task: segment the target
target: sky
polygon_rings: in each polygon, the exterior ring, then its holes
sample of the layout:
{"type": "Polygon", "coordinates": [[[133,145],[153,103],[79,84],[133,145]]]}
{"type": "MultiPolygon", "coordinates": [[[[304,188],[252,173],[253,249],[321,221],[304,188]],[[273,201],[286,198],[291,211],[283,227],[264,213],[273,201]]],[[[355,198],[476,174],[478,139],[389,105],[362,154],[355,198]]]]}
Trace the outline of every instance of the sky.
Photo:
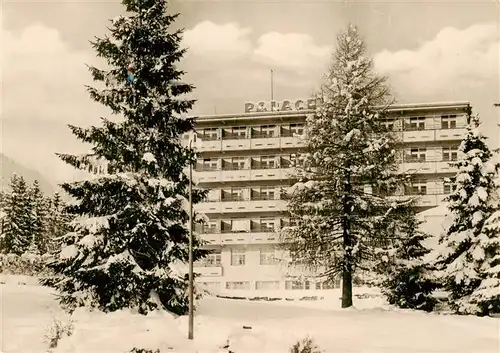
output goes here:
{"type": "MultiPolygon", "coordinates": [[[[452,101],[469,101],[482,120],[481,131],[489,137],[490,147],[498,147],[498,134],[496,124],[500,115],[500,109],[493,108],[493,103],[500,101],[500,2],[496,0],[460,1],[293,1],[228,1],[177,1],[171,2],[170,11],[182,13],[175,26],[185,28],[183,45],[189,49],[181,65],[186,72],[184,80],[196,86],[195,96],[199,100],[191,114],[242,113],[246,101],[270,100],[270,70],[274,70],[274,98],[278,100],[310,97],[331,60],[337,33],[352,23],[357,25],[378,73],[387,77],[397,103],[452,101]]],[[[67,124],[82,126],[98,124],[101,116],[110,118],[110,112],[90,100],[84,86],[92,83],[86,64],[100,65],[89,43],[95,36],[100,37],[108,33],[109,19],[123,13],[120,1],[78,1],[3,0],[1,7],[0,67],[2,71],[0,110],[1,152],[30,168],[36,169],[55,184],[78,177],[74,169],[59,160],[55,153],[81,153],[88,149],[70,133],[67,124]]]]}

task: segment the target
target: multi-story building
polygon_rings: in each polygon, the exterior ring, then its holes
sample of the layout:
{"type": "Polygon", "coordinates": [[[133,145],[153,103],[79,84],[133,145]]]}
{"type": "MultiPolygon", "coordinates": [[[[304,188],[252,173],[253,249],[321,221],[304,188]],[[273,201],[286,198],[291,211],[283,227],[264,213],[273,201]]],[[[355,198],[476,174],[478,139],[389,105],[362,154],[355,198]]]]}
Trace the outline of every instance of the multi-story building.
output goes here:
{"type": "MultiPolygon", "coordinates": [[[[199,157],[195,171],[198,186],[209,190],[207,199],[203,203],[196,205],[196,210],[206,215],[210,220],[204,227],[196,229],[214,252],[201,262],[195,264],[195,271],[200,274],[199,281],[214,289],[230,290],[243,289],[249,290],[294,289],[322,289],[340,284],[316,281],[311,272],[287,266],[286,253],[280,249],[278,231],[290,222],[286,210],[286,202],[281,191],[292,185],[290,175],[293,159],[304,145],[301,137],[304,133],[306,116],[314,111],[314,100],[245,104],[245,113],[239,114],[206,116],[198,117],[196,127],[199,157]]],[[[470,106],[468,102],[393,105],[384,123],[391,130],[398,134],[404,143],[404,153],[401,157],[400,171],[414,176],[413,186],[401,191],[400,196],[419,195],[418,205],[424,210],[439,205],[445,196],[453,190],[453,186],[444,182],[445,177],[451,176],[454,172],[449,163],[457,158],[457,149],[466,132],[467,117],[470,106]]]]}

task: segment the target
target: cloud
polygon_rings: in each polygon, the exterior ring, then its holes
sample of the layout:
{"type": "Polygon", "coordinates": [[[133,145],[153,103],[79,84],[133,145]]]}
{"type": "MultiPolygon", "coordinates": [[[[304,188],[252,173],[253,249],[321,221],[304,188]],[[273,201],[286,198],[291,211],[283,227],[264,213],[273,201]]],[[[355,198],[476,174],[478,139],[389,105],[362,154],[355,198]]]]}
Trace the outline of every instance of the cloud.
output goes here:
{"type": "Polygon", "coordinates": [[[33,121],[47,120],[68,123],[83,123],[87,122],[94,106],[89,105],[90,100],[84,86],[92,82],[85,64],[97,61],[91,53],[71,50],[62,40],[58,31],[39,23],[29,26],[17,33],[2,29],[1,35],[2,47],[2,56],[0,64],[3,69],[2,79],[3,95],[2,118],[33,121]]]}
{"type": "Polygon", "coordinates": [[[271,32],[263,35],[257,40],[257,46],[254,51],[254,59],[269,66],[298,71],[302,73],[306,73],[312,70],[324,69],[330,58],[332,50],[332,46],[328,45],[320,45],[315,43],[313,38],[309,35],[300,33],[288,33],[284,34],[276,32],[271,32]]]}
{"type": "Polygon", "coordinates": [[[235,23],[231,23],[219,25],[209,21],[205,21],[198,24],[191,29],[185,31],[183,38],[183,45],[188,48],[188,55],[200,56],[206,60],[214,59],[220,62],[225,62],[238,59],[248,55],[252,50],[252,44],[248,37],[252,30],[249,28],[243,28],[235,23]]]}
{"type": "Polygon", "coordinates": [[[392,52],[385,50],[377,54],[374,58],[375,65],[379,72],[388,76],[395,87],[403,93],[410,95],[442,96],[446,92],[453,96],[462,95],[469,90],[491,85],[494,81],[497,85],[500,71],[500,43],[498,25],[493,23],[476,24],[464,29],[448,27],[443,29],[430,41],[423,43],[414,50],[402,50],[392,52]]]}
{"type": "Polygon", "coordinates": [[[85,147],[70,132],[66,125],[73,124],[85,126],[96,122],[101,115],[109,115],[109,112],[90,100],[84,85],[92,83],[91,77],[85,65],[97,62],[92,52],[74,50],[63,41],[58,31],[40,23],[34,23],[19,31],[8,31],[2,27],[0,40],[1,44],[2,92],[0,120],[2,138],[1,151],[28,167],[36,169],[52,180],[62,180],[73,174],[74,169],[63,163],[55,156],[55,152],[79,152],[85,147]]]}

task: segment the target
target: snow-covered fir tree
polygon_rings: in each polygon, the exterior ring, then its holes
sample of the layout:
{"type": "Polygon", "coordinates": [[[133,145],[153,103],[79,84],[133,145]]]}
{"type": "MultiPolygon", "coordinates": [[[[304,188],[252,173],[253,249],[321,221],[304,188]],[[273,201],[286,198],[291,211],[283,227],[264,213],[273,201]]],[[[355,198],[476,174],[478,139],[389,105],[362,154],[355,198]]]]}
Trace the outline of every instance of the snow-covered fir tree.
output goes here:
{"type": "Polygon", "coordinates": [[[70,215],[66,211],[66,206],[59,193],[55,192],[53,197],[49,199],[49,211],[47,219],[47,234],[46,238],[47,242],[47,252],[52,253],[57,250],[59,246],[58,242],[63,240],[63,236],[70,230],[69,226],[71,219],[70,215]]]}
{"type": "Polygon", "coordinates": [[[305,151],[297,157],[295,164],[298,182],[289,190],[288,210],[293,221],[293,225],[283,230],[283,243],[290,252],[292,262],[323,269],[324,277],[342,276],[342,307],[352,306],[352,291],[353,275],[358,269],[370,270],[380,257],[377,251],[388,245],[390,224],[398,218],[400,204],[386,197],[401,182],[396,174],[398,164],[396,159],[400,146],[394,135],[387,131],[382,121],[391,102],[385,79],[374,72],[372,60],[366,56],[365,45],[355,26],[351,26],[339,35],[333,62],[317,95],[318,103],[315,113],[306,118],[305,151]]]}
{"type": "Polygon", "coordinates": [[[396,230],[397,235],[392,243],[392,246],[387,249],[388,256],[384,259],[388,264],[388,270],[387,277],[382,283],[382,292],[386,297],[389,303],[405,309],[415,309],[419,310],[432,311],[436,304],[436,300],[432,294],[438,286],[434,273],[434,268],[425,257],[432,251],[425,246],[426,240],[432,236],[425,233],[420,230],[421,221],[416,217],[416,210],[409,209],[406,214],[397,225],[396,230]]]}
{"type": "Polygon", "coordinates": [[[26,252],[30,245],[32,240],[31,223],[32,219],[28,191],[28,185],[23,177],[14,173],[11,177],[10,182],[11,193],[5,193],[4,208],[3,242],[2,248],[3,252],[20,255],[26,252]]]}
{"type": "Polygon", "coordinates": [[[449,292],[449,304],[456,313],[485,315],[500,312],[500,224],[499,205],[492,197],[496,191],[495,181],[498,176],[499,164],[493,161],[494,154],[486,144],[486,137],[479,132],[479,118],[470,115],[470,122],[467,128],[467,134],[459,148],[458,161],[452,163],[457,169],[457,175],[449,181],[456,183],[456,190],[446,199],[450,215],[450,224],[445,234],[441,235],[439,251],[436,262],[444,289],[449,292]]]}
{"type": "MultiPolygon", "coordinates": [[[[76,217],[71,224],[71,231],[63,237],[62,248],[54,256],[49,265],[56,275],[41,281],[59,291],[59,300],[63,307],[70,311],[79,306],[93,307],[106,312],[130,308],[144,314],[155,309],[166,309],[179,314],[187,311],[187,268],[189,235],[188,228],[188,178],[185,172],[187,166],[195,161],[194,151],[182,145],[181,136],[194,130],[194,120],[185,116],[195,102],[187,97],[194,87],[180,80],[184,73],[176,66],[186,50],[180,47],[182,31],[170,29],[178,14],[168,14],[167,0],[122,0],[127,15],[112,19],[109,37],[97,38],[92,44],[98,56],[106,60],[109,69],[89,68],[94,80],[102,84],[103,88],[88,87],[91,98],[109,108],[119,117],[113,120],[102,118],[102,125],[85,128],[70,126],[77,138],[93,145],[91,153],[82,156],[61,155],[62,160],[86,171],[95,161],[104,161],[108,171],[82,181],[62,184],[63,189],[76,200],[68,208],[69,213],[76,217]]],[[[200,241],[196,238],[194,242],[194,261],[206,253],[200,249],[200,241]]],[[[203,192],[194,190],[193,203],[199,202],[204,196],[203,192]]]]}
{"type": "Polygon", "coordinates": [[[36,179],[28,190],[28,195],[30,223],[31,242],[29,252],[37,254],[43,254],[47,252],[47,239],[48,235],[47,230],[47,221],[49,209],[48,208],[49,204],[47,199],[40,188],[39,182],[36,179]]]}

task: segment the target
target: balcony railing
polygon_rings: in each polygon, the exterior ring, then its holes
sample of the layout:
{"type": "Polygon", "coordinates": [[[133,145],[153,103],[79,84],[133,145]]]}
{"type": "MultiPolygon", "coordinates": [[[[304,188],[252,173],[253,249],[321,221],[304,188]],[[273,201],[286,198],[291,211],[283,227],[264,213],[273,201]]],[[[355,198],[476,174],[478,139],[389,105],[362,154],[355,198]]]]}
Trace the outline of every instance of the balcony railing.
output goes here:
{"type": "Polygon", "coordinates": [[[272,132],[266,132],[252,131],[251,136],[253,138],[274,138],[279,137],[276,133],[272,132]]]}
{"type": "Polygon", "coordinates": [[[197,137],[203,141],[212,141],[219,140],[219,137],[216,135],[204,135],[198,134],[197,137]]]}
{"type": "MultiPolygon", "coordinates": [[[[276,200],[275,195],[273,194],[254,194],[253,196],[252,194],[250,200],[253,201],[273,200],[276,200]]],[[[278,199],[279,201],[279,198],[278,199]]]]}
{"type": "Polygon", "coordinates": [[[273,227],[258,227],[256,228],[252,228],[248,230],[243,230],[221,229],[216,229],[210,228],[200,229],[199,228],[198,233],[203,234],[236,234],[257,233],[275,233],[276,229],[273,227]]]}
{"type": "Polygon", "coordinates": [[[235,133],[224,133],[222,139],[225,140],[233,140],[246,139],[248,138],[247,133],[239,133],[241,134],[235,133]]]}

